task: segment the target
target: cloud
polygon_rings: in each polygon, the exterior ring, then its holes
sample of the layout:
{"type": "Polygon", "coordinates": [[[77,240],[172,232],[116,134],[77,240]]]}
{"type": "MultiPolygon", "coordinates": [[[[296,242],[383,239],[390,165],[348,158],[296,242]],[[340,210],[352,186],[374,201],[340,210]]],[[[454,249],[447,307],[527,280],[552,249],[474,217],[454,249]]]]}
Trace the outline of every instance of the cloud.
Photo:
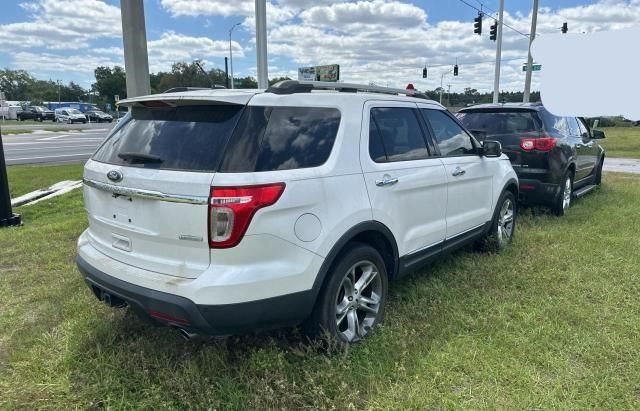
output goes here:
{"type": "Polygon", "coordinates": [[[236,15],[246,16],[254,14],[255,0],[166,0],[161,0],[160,4],[174,16],[238,16],[236,15]]]}
{"type": "Polygon", "coordinates": [[[18,52],[13,55],[13,66],[19,69],[23,69],[36,74],[48,75],[55,72],[92,73],[96,67],[101,66],[123,65],[122,60],[115,59],[107,57],[94,55],[63,55],[48,53],[18,52]]]}
{"type": "MultiPolygon", "coordinates": [[[[453,90],[460,91],[465,87],[472,87],[486,92],[493,89],[493,62],[495,58],[495,43],[488,39],[489,17],[485,18],[485,33],[481,36],[474,35],[472,28],[472,20],[429,22],[427,12],[409,2],[374,0],[316,6],[302,12],[295,18],[271,28],[268,35],[268,54],[291,60],[296,66],[337,63],[341,65],[341,76],[344,81],[384,84],[400,87],[411,81],[422,89],[432,89],[440,85],[441,77],[444,85],[451,84],[453,90]],[[457,60],[460,67],[460,76],[452,77],[452,69],[457,60]],[[429,79],[423,80],[421,74],[425,64],[429,65],[429,79]]],[[[561,9],[541,8],[538,19],[538,33],[557,33],[563,22],[569,22],[570,33],[577,33],[624,28],[640,21],[640,1],[604,0],[595,4],[561,9]]],[[[505,90],[523,89],[524,77],[521,67],[527,56],[528,37],[505,27],[503,42],[501,88],[505,90]]],[[[531,16],[505,12],[505,22],[522,33],[528,34],[531,16]]],[[[537,87],[538,76],[534,76],[534,88],[537,87]]]]}
{"type": "MultiPolygon", "coordinates": [[[[228,55],[229,49],[229,44],[227,41],[215,40],[205,37],[193,37],[177,33],[173,31],[162,33],[160,39],[148,41],[148,48],[150,68],[151,72],[164,71],[168,70],[173,63],[181,61],[192,61],[196,59],[200,59],[206,61],[211,58],[222,58],[228,55]]],[[[233,41],[232,45],[234,58],[244,58],[244,50],[238,42],[233,41]]]]}
{"type": "Polygon", "coordinates": [[[98,0],[41,0],[36,2],[21,3],[21,7],[31,13],[31,21],[0,25],[0,50],[11,51],[17,49],[25,49],[35,47],[45,47],[51,49],[75,49],[88,47],[90,40],[100,38],[121,36],[120,8],[98,0]]]}

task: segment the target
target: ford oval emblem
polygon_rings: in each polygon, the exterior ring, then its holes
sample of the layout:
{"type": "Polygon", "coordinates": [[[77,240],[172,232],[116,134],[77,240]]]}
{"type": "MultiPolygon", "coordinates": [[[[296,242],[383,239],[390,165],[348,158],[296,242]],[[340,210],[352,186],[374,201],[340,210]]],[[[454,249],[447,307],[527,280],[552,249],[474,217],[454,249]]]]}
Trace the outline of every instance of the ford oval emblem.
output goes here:
{"type": "Polygon", "coordinates": [[[112,181],[115,182],[119,182],[123,179],[123,175],[120,171],[116,170],[110,170],[107,174],[107,178],[112,181]]]}

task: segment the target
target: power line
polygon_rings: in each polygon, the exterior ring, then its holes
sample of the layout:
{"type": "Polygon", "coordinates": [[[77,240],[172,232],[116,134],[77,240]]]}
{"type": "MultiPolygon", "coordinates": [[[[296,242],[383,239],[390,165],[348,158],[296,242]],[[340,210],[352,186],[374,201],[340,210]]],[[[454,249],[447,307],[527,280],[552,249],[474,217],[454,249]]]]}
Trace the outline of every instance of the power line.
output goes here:
{"type": "MultiPolygon", "coordinates": [[[[484,8],[494,14],[496,13],[496,12],[489,8],[484,5],[484,4],[477,0],[476,1],[481,4],[481,8],[478,8],[464,0],[459,0],[459,1],[472,8],[481,13],[485,12],[481,9],[484,8]]],[[[505,26],[527,38],[529,37],[529,34],[526,34],[507,24],[503,21],[501,25],[505,26]]],[[[498,20],[490,14],[487,14],[488,17],[496,21],[497,22],[498,20]]]]}

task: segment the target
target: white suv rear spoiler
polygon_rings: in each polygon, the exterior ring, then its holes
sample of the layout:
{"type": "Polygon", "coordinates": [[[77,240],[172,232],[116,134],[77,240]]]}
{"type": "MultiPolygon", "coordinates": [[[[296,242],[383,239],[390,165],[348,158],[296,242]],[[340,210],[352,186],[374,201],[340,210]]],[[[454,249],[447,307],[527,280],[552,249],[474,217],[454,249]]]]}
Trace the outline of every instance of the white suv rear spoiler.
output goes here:
{"type": "Polygon", "coordinates": [[[249,90],[227,89],[207,89],[205,90],[196,90],[184,92],[156,94],[125,99],[118,102],[118,105],[131,107],[140,105],[145,106],[149,102],[162,102],[171,106],[196,104],[233,104],[246,105],[253,96],[262,91],[253,89],[249,90]]]}

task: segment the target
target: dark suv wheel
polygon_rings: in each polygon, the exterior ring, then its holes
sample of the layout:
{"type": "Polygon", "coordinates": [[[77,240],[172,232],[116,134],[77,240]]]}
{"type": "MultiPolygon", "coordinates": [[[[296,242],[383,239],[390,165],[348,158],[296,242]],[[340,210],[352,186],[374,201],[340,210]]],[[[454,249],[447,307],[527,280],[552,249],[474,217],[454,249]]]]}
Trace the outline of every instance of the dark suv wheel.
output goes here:
{"type": "Polygon", "coordinates": [[[372,247],[362,243],[354,243],[339,259],[332,270],[328,275],[330,276],[316,303],[313,314],[306,324],[306,332],[312,336],[318,336],[324,332],[344,343],[350,343],[359,341],[368,335],[374,326],[383,319],[387,295],[388,283],[387,271],[383,260],[379,252],[372,247]]]}
{"type": "Polygon", "coordinates": [[[565,174],[563,178],[557,195],[552,206],[553,212],[558,216],[564,216],[570,207],[573,197],[573,173],[569,169],[565,174]]]}

